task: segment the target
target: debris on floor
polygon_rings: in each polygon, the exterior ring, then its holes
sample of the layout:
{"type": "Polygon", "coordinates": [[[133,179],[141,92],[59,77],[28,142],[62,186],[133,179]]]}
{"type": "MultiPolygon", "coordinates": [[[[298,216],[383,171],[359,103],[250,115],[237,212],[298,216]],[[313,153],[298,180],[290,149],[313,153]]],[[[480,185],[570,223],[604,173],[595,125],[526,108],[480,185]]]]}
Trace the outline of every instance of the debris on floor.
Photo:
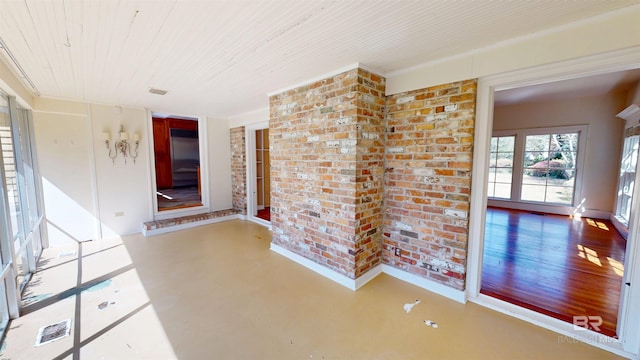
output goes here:
{"type": "Polygon", "coordinates": [[[433,328],[438,328],[438,324],[436,322],[429,320],[425,320],[424,322],[427,326],[431,326],[433,328]]]}
{"type": "Polygon", "coordinates": [[[414,303],[410,303],[404,304],[404,309],[407,314],[411,311],[414,306],[420,303],[420,300],[415,300],[415,302],[414,303]]]}
{"type": "Polygon", "coordinates": [[[71,319],[67,319],[57,323],[49,325],[44,326],[40,328],[37,336],[35,346],[37,347],[54,341],[65,337],[69,336],[71,327],[71,319]]]}
{"type": "Polygon", "coordinates": [[[73,249],[75,250],[70,250],[60,251],[58,255],[58,258],[61,258],[75,256],[77,255],[77,250],[73,249]]]}
{"type": "Polygon", "coordinates": [[[98,304],[98,308],[99,310],[103,310],[109,306],[109,305],[113,305],[117,302],[113,301],[110,302],[106,301],[101,302],[103,303],[98,304]]]}

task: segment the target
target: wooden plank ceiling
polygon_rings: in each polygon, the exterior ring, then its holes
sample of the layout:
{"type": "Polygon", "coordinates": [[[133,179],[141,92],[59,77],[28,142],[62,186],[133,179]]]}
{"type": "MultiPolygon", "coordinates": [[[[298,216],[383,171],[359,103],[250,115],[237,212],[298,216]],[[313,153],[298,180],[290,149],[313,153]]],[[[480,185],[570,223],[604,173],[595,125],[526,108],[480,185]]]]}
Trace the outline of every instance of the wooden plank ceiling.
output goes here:
{"type": "Polygon", "coordinates": [[[9,1],[0,3],[0,37],[42,96],[70,99],[118,105],[129,105],[182,114],[225,117],[268,106],[268,93],[358,62],[385,74],[460,53],[636,4],[638,0],[525,1],[361,0],[191,1],[45,1],[37,0],[9,1]],[[165,97],[149,94],[149,87],[169,90],[165,97]]]}

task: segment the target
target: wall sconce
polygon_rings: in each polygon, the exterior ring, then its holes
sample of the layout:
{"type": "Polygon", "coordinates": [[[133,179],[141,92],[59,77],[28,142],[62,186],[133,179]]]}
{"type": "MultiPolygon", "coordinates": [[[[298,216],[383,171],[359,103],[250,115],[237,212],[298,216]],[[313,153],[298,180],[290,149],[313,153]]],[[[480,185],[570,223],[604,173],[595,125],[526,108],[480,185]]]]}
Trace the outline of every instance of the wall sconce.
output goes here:
{"type": "Polygon", "coordinates": [[[133,159],[134,165],[138,154],[138,148],[140,140],[140,135],[137,133],[133,133],[133,144],[129,142],[129,134],[124,129],[121,124],[119,134],[119,140],[114,142],[114,146],[115,147],[111,148],[111,132],[103,132],[103,138],[105,142],[106,147],[109,151],[108,155],[112,160],[115,165],[115,160],[119,152],[124,157],[125,165],[129,156],[133,159]]]}

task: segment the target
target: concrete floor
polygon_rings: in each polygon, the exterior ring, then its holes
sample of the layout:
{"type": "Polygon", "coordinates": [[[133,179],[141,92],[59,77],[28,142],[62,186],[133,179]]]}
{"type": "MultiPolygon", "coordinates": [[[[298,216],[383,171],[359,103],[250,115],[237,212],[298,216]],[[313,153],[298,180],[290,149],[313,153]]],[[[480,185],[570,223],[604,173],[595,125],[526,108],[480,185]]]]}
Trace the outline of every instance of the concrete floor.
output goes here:
{"type": "Polygon", "coordinates": [[[355,293],[269,250],[270,232],[263,227],[246,221],[234,220],[147,238],[137,235],[45,250],[37,273],[27,289],[22,316],[11,323],[1,355],[3,359],[376,359],[569,359],[617,358],[609,353],[471,303],[461,304],[383,274],[355,293]],[[72,318],[71,336],[38,347],[34,346],[39,327],[72,318]],[[403,304],[421,300],[408,315],[403,309],[403,304]],[[427,319],[438,322],[438,329],[424,325],[427,319]]]}

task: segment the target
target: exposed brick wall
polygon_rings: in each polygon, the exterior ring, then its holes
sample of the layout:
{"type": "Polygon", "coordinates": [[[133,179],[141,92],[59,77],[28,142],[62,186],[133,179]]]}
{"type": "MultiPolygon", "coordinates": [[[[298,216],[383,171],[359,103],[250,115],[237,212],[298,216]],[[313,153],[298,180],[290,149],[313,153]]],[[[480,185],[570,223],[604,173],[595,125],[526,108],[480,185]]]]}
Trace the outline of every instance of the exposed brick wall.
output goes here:
{"type": "Polygon", "coordinates": [[[358,68],[357,121],[356,178],[356,248],[359,252],[356,256],[356,278],[381,262],[383,209],[384,177],[385,93],[386,79],[358,68]]]}
{"type": "Polygon", "coordinates": [[[394,95],[387,98],[387,116],[384,189],[385,193],[385,209],[383,235],[383,260],[386,264],[461,290],[465,287],[471,173],[475,111],[476,80],[469,80],[394,95]],[[395,248],[400,248],[401,256],[395,256],[395,248]]]}
{"type": "Polygon", "coordinates": [[[245,127],[242,126],[230,129],[231,171],[232,169],[232,201],[233,209],[240,211],[241,214],[246,215],[247,213],[247,204],[246,200],[247,196],[246,175],[246,156],[245,133],[245,127]]]}
{"type": "Polygon", "coordinates": [[[272,194],[271,219],[274,243],[354,279],[381,261],[380,228],[382,217],[384,126],[384,95],[385,79],[360,69],[355,69],[320,81],[275,95],[270,98],[270,126],[272,194]]]}

